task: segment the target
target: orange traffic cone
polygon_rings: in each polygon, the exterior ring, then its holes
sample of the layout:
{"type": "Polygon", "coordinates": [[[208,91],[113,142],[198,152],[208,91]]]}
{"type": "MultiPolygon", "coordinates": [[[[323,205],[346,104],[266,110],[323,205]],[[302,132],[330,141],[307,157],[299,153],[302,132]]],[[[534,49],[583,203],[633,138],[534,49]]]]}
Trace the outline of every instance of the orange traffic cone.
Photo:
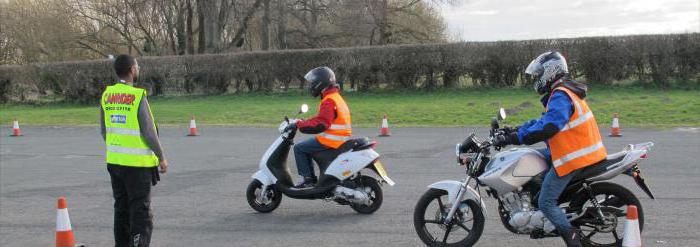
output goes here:
{"type": "Polygon", "coordinates": [[[622,135],[620,131],[619,121],[619,117],[618,113],[614,113],[613,115],[611,133],[608,135],[611,137],[622,137],[622,135]]]}
{"type": "Polygon", "coordinates": [[[380,132],[380,137],[386,137],[390,136],[390,132],[387,117],[387,115],[385,114],[382,120],[382,122],[380,132]]]}
{"type": "Polygon", "coordinates": [[[66,199],[63,197],[59,197],[57,205],[56,235],[56,247],[75,247],[75,242],[73,232],[72,230],[68,212],[66,199]]]}
{"type": "Polygon", "coordinates": [[[642,245],[641,237],[638,218],[638,214],[637,207],[633,205],[627,205],[627,218],[624,227],[623,241],[622,246],[625,247],[641,247],[642,245]]]}
{"type": "Polygon", "coordinates": [[[13,131],[11,135],[9,136],[17,137],[22,136],[20,127],[17,119],[16,118],[13,122],[13,131]]]}
{"type": "Polygon", "coordinates": [[[189,129],[189,134],[186,136],[198,136],[196,123],[194,114],[190,122],[189,129]]]}

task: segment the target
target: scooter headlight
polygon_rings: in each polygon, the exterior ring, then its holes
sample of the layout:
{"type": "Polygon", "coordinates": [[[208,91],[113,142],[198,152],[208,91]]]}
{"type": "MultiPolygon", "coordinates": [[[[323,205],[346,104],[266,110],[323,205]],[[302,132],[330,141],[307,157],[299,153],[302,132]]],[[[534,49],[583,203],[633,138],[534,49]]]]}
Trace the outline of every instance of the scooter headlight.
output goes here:
{"type": "Polygon", "coordinates": [[[280,133],[284,132],[284,131],[287,127],[290,124],[286,121],[283,121],[280,125],[278,129],[280,133]]]}

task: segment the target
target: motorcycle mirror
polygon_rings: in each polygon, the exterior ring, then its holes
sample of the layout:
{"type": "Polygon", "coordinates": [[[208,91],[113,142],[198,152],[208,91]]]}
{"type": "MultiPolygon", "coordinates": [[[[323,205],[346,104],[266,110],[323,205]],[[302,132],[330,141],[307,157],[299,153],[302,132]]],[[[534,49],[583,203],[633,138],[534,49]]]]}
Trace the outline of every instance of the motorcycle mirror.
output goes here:
{"type": "Polygon", "coordinates": [[[494,118],[492,118],[491,124],[491,128],[494,129],[494,130],[499,128],[499,125],[498,120],[495,116],[494,118]]]}
{"type": "Polygon", "coordinates": [[[302,104],[300,109],[299,114],[308,112],[309,108],[307,104],[302,104]]]}
{"type": "Polygon", "coordinates": [[[499,111],[498,120],[505,120],[507,116],[506,113],[505,109],[504,108],[500,108],[499,111]]]}
{"type": "Polygon", "coordinates": [[[460,154],[461,143],[457,143],[455,147],[455,152],[456,156],[459,156],[460,154]]]}

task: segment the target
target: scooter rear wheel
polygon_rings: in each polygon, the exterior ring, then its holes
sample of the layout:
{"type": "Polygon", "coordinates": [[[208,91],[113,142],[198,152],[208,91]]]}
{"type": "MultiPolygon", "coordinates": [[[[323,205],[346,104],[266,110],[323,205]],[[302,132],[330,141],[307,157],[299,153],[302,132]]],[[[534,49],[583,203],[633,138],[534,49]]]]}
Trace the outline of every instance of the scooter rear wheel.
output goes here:
{"type": "Polygon", "coordinates": [[[277,189],[275,185],[271,185],[267,187],[267,201],[264,203],[261,197],[262,189],[262,183],[255,178],[249,185],[246,191],[246,195],[248,203],[253,209],[259,212],[264,213],[268,213],[274,210],[279,206],[281,202],[282,196],[281,192],[277,189]]]}
{"type": "Polygon", "coordinates": [[[381,206],[383,201],[383,193],[380,185],[378,181],[371,177],[362,175],[364,176],[360,176],[356,182],[357,188],[369,188],[370,190],[368,193],[370,197],[370,205],[351,204],[351,208],[357,212],[363,214],[371,214],[378,210],[381,206]]]}

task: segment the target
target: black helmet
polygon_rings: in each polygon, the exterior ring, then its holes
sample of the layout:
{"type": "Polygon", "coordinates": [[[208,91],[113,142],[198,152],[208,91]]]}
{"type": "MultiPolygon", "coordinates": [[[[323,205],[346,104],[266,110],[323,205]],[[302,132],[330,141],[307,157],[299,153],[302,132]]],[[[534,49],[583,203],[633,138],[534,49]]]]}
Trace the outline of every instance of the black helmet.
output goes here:
{"type": "Polygon", "coordinates": [[[534,83],[534,88],[540,95],[548,93],[552,84],[569,73],[566,59],[558,52],[553,52],[549,51],[541,54],[530,63],[524,72],[533,77],[534,83]]]}
{"type": "Polygon", "coordinates": [[[324,67],[315,68],[309,71],[303,78],[309,83],[309,88],[310,92],[313,97],[317,97],[328,87],[336,85],[336,78],[334,72],[329,68],[324,66],[324,67]]]}

